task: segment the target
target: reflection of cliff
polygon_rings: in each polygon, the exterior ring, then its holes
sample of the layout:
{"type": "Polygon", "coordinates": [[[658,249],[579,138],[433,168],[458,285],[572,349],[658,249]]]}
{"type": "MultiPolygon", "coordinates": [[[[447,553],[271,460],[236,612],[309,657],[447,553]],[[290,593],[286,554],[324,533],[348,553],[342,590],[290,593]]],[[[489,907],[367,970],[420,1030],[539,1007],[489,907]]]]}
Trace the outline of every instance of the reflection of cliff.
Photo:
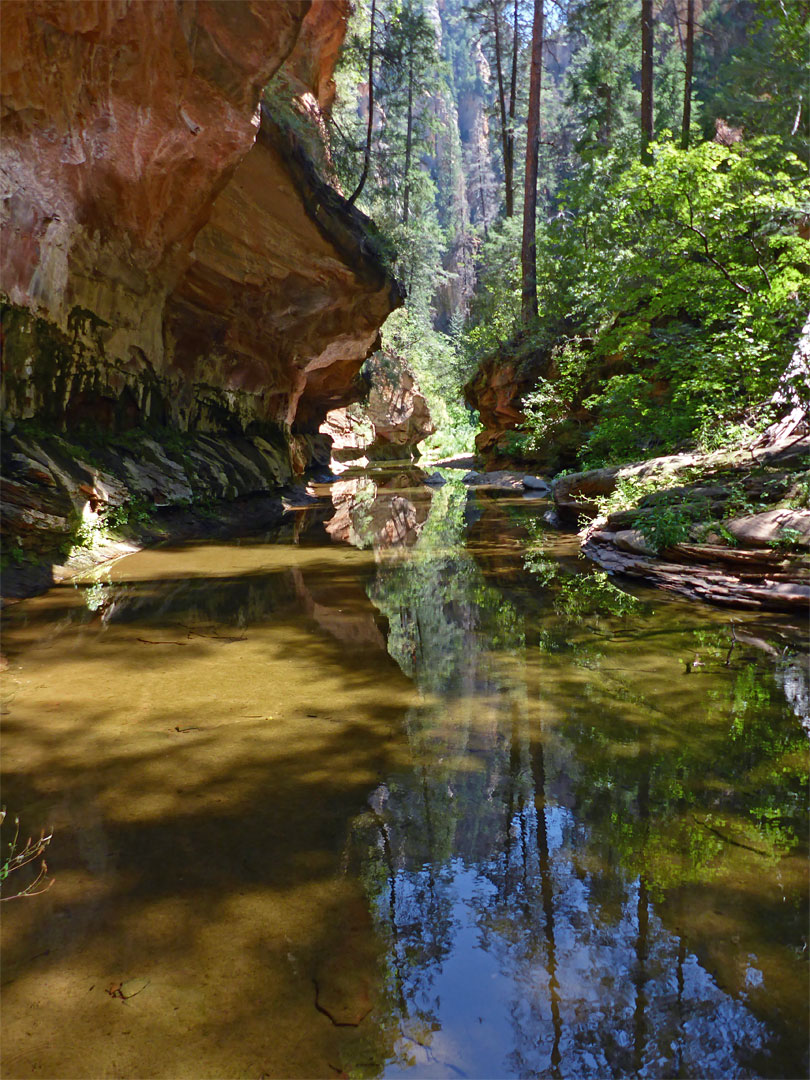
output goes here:
{"type": "Polygon", "coordinates": [[[2,1074],[60,1076],[327,1076],[391,1052],[387,1040],[366,1014],[376,998],[382,958],[361,888],[344,864],[345,836],[380,776],[397,769],[404,755],[398,720],[412,700],[410,684],[364,630],[379,621],[361,586],[374,561],[360,553],[279,542],[207,544],[145,552],[104,572],[106,583],[63,589],[11,609],[4,626],[4,648],[12,669],[4,675],[4,796],[32,830],[46,820],[58,835],[57,886],[29,903],[4,906],[2,1074]],[[110,999],[105,989],[129,978],[140,980],[133,1003],[110,999]]]}
{"type": "Polygon", "coordinates": [[[331,71],[349,10],[345,0],[257,4],[216,2],[195,6],[160,3],[123,5],[41,1],[4,7],[2,33],[4,191],[2,288],[11,304],[5,314],[5,407],[12,416],[121,428],[145,421],[206,430],[241,429],[257,422],[314,432],[325,411],[358,396],[354,376],[376,341],[379,327],[400,296],[373,252],[364,217],[316,177],[297,141],[274,124],[276,103],[258,113],[260,89],[277,73],[316,116],[332,99],[331,71]]]}
{"type": "MultiPolygon", "coordinates": [[[[96,613],[105,625],[162,621],[178,641],[199,637],[226,643],[241,640],[246,626],[284,619],[302,613],[348,652],[359,650],[386,657],[386,622],[369,602],[361,580],[355,573],[343,575],[333,570],[297,565],[294,559],[282,569],[198,580],[188,579],[154,585],[136,582],[121,585],[98,585],[87,594],[88,611],[96,613]]],[[[75,618],[90,617],[79,609],[75,618]]]]}
{"type": "Polygon", "coordinates": [[[333,540],[349,543],[358,548],[372,547],[377,559],[389,559],[407,555],[407,550],[416,542],[428,514],[430,494],[429,489],[422,487],[415,494],[413,485],[418,482],[413,475],[403,472],[385,476],[365,477],[336,482],[330,487],[335,513],[326,525],[326,530],[333,540]]]}

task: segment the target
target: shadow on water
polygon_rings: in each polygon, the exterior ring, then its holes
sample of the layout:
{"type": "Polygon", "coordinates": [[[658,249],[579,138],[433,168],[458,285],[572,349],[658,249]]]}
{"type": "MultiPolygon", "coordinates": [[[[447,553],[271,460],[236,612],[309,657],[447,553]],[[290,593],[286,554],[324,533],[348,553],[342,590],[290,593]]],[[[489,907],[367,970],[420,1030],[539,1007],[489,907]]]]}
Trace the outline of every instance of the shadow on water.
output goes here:
{"type": "Polygon", "coordinates": [[[789,626],[698,610],[654,596],[635,600],[577,564],[570,539],[526,524],[538,514],[511,499],[470,498],[457,481],[431,493],[390,470],[334,484],[332,516],[298,523],[277,536],[144,552],[83,583],[16,606],[8,619],[4,803],[56,831],[49,863],[57,884],[43,897],[4,905],[4,1075],[239,1076],[799,1076],[807,1069],[807,740],[785,696],[797,669],[789,626]]]}

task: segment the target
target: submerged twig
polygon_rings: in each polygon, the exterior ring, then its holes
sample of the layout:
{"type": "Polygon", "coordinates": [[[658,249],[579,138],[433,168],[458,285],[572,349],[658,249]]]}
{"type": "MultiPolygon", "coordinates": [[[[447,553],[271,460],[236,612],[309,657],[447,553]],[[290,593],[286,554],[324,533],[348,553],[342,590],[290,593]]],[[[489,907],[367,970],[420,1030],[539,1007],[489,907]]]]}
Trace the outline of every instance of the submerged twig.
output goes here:
{"type": "MultiPolygon", "coordinates": [[[[12,872],[18,870],[41,856],[52,839],[52,833],[45,835],[43,830],[36,841],[29,837],[21,851],[17,851],[20,821],[18,816],[14,816],[15,834],[9,845],[9,853],[0,866],[0,889],[12,872]]],[[[0,896],[0,902],[16,898],[35,896],[48,890],[55,883],[53,878],[44,885],[48,872],[47,865],[43,857],[37,876],[28,886],[10,896],[0,896]]],[[[0,826],[5,819],[6,812],[4,808],[0,812],[0,826]]]]}

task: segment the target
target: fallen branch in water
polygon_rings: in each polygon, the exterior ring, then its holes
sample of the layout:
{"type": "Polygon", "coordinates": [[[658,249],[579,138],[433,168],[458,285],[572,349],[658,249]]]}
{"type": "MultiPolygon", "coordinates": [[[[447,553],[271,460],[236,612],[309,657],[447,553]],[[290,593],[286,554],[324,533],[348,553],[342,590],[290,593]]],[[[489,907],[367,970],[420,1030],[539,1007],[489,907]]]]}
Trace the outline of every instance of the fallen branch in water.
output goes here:
{"type": "MultiPolygon", "coordinates": [[[[42,855],[52,838],[52,832],[45,837],[44,830],[35,842],[30,836],[21,851],[16,851],[19,838],[19,817],[15,816],[15,834],[9,845],[9,853],[0,866],[0,889],[10,874],[23,867],[42,855]]],[[[0,896],[0,902],[18,898],[35,896],[48,890],[54,883],[55,878],[44,884],[48,872],[46,863],[43,857],[37,877],[24,889],[10,896],[0,896]]],[[[0,826],[4,822],[6,815],[5,808],[0,813],[0,826]]]]}
{"type": "Polygon", "coordinates": [[[169,640],[155,640],[145,639],[138,637],[137,641],[141,643],[153,645],[169,645],[184,646],[188,643],[169,640]]]}

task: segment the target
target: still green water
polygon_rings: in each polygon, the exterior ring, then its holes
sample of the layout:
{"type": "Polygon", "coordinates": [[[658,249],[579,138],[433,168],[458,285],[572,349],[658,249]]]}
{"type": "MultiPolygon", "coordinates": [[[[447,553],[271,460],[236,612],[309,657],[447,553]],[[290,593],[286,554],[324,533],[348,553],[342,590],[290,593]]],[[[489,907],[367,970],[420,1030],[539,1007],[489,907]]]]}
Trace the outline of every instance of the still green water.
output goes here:
{"type": "Polygon", "coordinates": [[[3,1076],[801,1077],[808,1070],[808,740],[800,720],[809,710],[804,628],[785,619],[711,610],[648,591],[621,592],[577,558],[574,540],[541,525],[543,503],[467,492],[457,479],[432,492],[409,474],[388,470],[338,482],[272,535],[144,552],[12,609],[6,623],[5,803],[29,831],[54,827],[48,865],[57,882],[48,894],[4,905],[3,1076]]]}

